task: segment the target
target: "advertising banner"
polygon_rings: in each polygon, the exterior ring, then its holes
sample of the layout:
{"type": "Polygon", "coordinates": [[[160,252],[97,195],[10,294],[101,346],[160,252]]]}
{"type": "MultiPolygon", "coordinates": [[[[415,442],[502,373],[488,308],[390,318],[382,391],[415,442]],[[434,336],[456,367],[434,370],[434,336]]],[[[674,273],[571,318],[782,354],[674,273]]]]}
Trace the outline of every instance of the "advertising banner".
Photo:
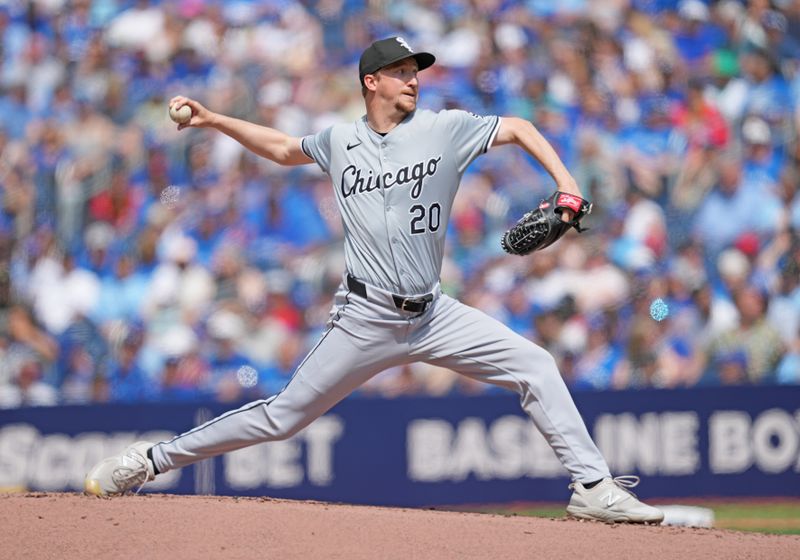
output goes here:
{"type": "MultiPolygon", "coordinates": [[[[412,506],[554,501],[562,502],[569,498],[569,478],[542,436],[522,412],[514,395],[473,397],[376,399],[348,398],[290,440],[260,444],[165,474],[146,486],[144,491],[157,492],[263,496],[370,504],[412,506]]],[[[644,479],[636,494],[643,498],[750,497],[800,496],[800,386],[576,393],[575,401],[614,474],[638,474],[644,479]]],[[[166,440],[234,407],[216,403],[107,405],[0,410],[0,488],[80,492],[85,471],[97,461],[138,440],[166,440]]]]}

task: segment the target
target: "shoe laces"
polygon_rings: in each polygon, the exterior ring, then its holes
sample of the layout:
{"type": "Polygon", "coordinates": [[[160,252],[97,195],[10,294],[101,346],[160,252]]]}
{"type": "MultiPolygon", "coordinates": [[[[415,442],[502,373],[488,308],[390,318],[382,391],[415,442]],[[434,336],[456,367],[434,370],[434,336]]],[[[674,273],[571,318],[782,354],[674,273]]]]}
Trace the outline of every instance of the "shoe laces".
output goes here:
{"type": "Polygon", "coordinates": [[[613,482],[622,490],[626,492],[632,496],[636,498],[636,494],[629,489],[636,487],[640,482],[640,478],[635,475],[622,475],[612,478],[613,482]]]}
{"type": "MultiPolygon", "coordinates": [[[[635,497],[636,495],[629,489],[636,487],[640,482],[640,478],[635,475],[620,475],[611,479],[619,488],[635,497]]],[[[569,484],[569,489],[574,490],[576,485],[574,482],[569,484]]]]}
{"type": "Polygon", "coordinates": [[[112,477],[116,485],[121,489],[123,493],[138,485],[138,487],[135,493],[138,494],[144,486],[148,479],[147,459],[137,452],[131,450],[123,457],[133,460],[136,464],[133,466],[121,465],[113,470],[112,477]]]}
{"type": "Polygon", "coordinates": [[[635,475],[622,475],[613,478],[613,481],[620,486],[627,488],[632,488],[637,486],[640,482],[640,478],[635,475]]]}

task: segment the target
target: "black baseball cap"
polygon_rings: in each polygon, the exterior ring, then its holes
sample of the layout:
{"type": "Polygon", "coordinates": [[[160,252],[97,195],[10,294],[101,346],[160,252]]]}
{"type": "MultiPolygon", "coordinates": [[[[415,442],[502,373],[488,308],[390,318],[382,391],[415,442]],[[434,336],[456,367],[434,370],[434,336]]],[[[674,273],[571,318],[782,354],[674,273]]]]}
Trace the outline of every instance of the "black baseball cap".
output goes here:
{"type": "Polygon", "coordinates": [[[414,52],[406,41],[401,37],[396,36],[373,42],[362,54],[359,63],[359,76],[362,83],[365,75],[374,73],[380,69],[405,58],[412,57],[417,61],[419,70],[426,69],[435,63],[435,56],[426,52],[414,52]]]}

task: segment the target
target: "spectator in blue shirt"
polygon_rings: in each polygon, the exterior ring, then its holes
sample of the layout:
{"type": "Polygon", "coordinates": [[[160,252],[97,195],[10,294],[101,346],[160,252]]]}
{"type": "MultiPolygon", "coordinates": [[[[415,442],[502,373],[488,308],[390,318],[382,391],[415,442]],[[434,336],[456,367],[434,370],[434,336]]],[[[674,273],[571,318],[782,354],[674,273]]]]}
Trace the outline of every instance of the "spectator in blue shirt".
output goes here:
{"type": "Polygon", "coordinates": [[[624,367],[624,356],[620,348],[612,344],[610,324],[600,314],[588,317],[588,331],[587,346],[575,363],[573,370],[572,386],[576,389],[602,390],[611,388],[614,377],[619,375],[620,368],[624,367]]]}
{"type": "Polygon", "coordinates": [[[113,274],[102,278],[99,297],[96,306],[91,317],[100,323],[116,320],[132,321],[138,317],[148,289],[150,279],[147,275],[136,269],[137,262],[134,255],[126,253],[119,256],[116,260],[113,274]]]}
{"type": "Polygon", "coordinates": [[[713,24],[709,23],[709,10],[707,5],[699,0],[682,0],[678,6],[678,14],[681,20],[681,26],[675,36],[675,43],[684,61],[693,69],[699,69],[705,57],[724,42],[724,35],[721,30],[713,24]]]}
{"type": "Polygon", "coordinates": [[[743,233],[751,231],[766,237],[773,234],[777,228],[782,205],[779,199],[763,184],[754,182],[743,176],[741,160],[730,154],[719,161],[719,175],[716,187],[703,202],[694,220],[692,229],[712,257],[734,242],[743,233]]]}
{"type": "Polygon", "coordinates": [[[745,119],[742,128],[742,136],[744,144],[744,155],[743,172],[748,182],[766,184],[775,183],[779,181],[784,159],[782,151],[775,148],[772,142],[770,127],[761,117],[752,116],[745,119]]]}
{"type": "MultiPolygon", "coordinates": [[[[247,375],[251,367],[248,358],[237,349],[237,342],[243,338],[246,330],[245,324],[238,314],[230,310],[222,309],[212,314],[207,323],[207,328],[210,339],[207,348],[207,360],[209,365],[211,390],[221,402],[228,402],[239,400],[244,400],[248,389],[252,388],[256,381],[247,375]]],[[[255,398],[258,395],[249,395],[255,398]]]]}
{"type": "Polygon", "coordinates": [[[133,403],[151,400],[156,393],[144,369],[141,365],[139,358],[143,340],[143,333],[141,329],[133,328],[125,337],[119,350],[119,356],[110,365],[108,376],[108,382],[109,400],[113,402],[133,403]]]}
{"type": "Polygon", "coordinates": [[[33,116],[27,105],[27,95],[25,86],[21,83],[16,83],[7,87],[0,97],[0,122],[11,139],[19,140],[23,138],[28,124],[33,116]]]}
{"type": "Polygon", "coordinates": [[[749,87],[745,104],[743,108],[744,115],[758,115],[770,125],[773,144],[781,149],[790,141],[793,135],[784,125],[793,118],[793,107],[790,88],[789,84],[779,70],[774,54],[762,49],[757,49],[743,56],[743,66],[749,87]]]}
{"type": "Polygon", "coordinates": [[[185,355],[171,355],[165,359],[160,377],[160,384],[157,395],[158,400],[167,402],[184,401],[197,401],[212,398],[212,394],[205,389],[209,375],[208,363],[195,351],[185,355]]]}

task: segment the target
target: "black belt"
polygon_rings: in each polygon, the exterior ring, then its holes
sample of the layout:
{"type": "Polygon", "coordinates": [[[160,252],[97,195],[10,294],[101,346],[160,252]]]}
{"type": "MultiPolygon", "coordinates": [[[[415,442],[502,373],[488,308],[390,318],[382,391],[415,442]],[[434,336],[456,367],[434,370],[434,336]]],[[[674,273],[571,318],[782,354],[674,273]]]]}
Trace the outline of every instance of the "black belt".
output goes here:
{"type": "MultiPolygon", "coordinates": [[[[401,310],[413,313],[423,313],[428,307],[433,300],[433,294],[426,294],[422,296],[409,297],[391,294],[396,307],[401,310]]],[[[358,280],[351,275],[347,273],[347,286],[349,290],[363,298],[368,300],[367,293],[367,286],[362,282],[358,280]]]]}

